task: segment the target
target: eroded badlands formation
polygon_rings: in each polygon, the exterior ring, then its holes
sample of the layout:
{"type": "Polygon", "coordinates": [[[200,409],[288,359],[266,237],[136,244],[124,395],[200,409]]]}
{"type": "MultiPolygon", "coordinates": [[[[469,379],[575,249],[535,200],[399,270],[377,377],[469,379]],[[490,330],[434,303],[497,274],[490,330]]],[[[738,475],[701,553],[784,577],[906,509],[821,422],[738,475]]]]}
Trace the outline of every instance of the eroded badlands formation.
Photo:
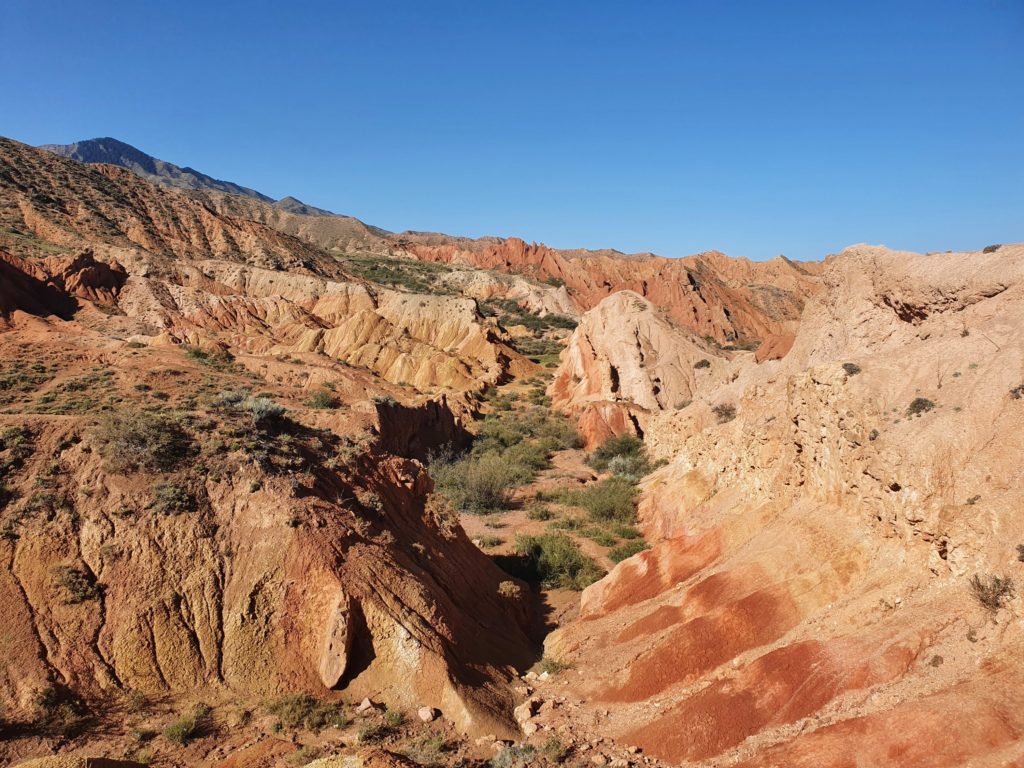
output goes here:
{"type": "MultiPolygon", "coordinates": [[[[803,766],[906,765],[1007,765],[1021,760],[1024,723],[1020,597],[1007,595],[984,606],[971,589],[971,580],[1021,579],[1023,550],[1024,385],[1024,246],[1004,246],[990,252],[918,255],[858,245],[825,261],[821,293],[807,304],[792,350],[782,360],[756,364],[750,352],[719,362],[679,328],[674,346],[642,301],[619,301],[639,346],[651,348],[641,368],[628,344],[615,338],[597,352],[581,337],[571,340],[556,387],[570,407],[586,407],[592,392],[607,401],[603,360],[619,362],[617,392],[642,413],[647,444],[669,463],[646,480],[639,514],[652,549],[629,559],[583,594],[580,619],[547,639],[547,651],[575,668],[572,691],[587,702],[574,720],[673,763],[803,766]],[[678,367],[703,354],[713,365],[677,380],[694,402],[681,410],[663,407],[656,394],[668,368],[678,367]],[[735,418],[716,417],[713,408],[735,407],[735,418]],[[574,375],[583,378],[572,390],[564,386],[574,375]]],[[[577,328],[577,338],[602,324],[603,304],[577,328]]]]}
{"type": "MultiPolygon", "coordinates": [[[[349,218],[217,188],[156,186],[124,167],[88,165],[2,139],[0,155],[0,607],[4,619],[0,757],[13,762],[54,752],[115,758],[105,728],[123,721],[135,694],[181,707],[202,700],[218,710],[299,692],[333,701],[369,699],[484,740],[478,752],[433,750],[435,762],[484,765],[495,737],[515,742],[501,765],[662,763],[713,766],[999,766],[1024,764],[1024,675],[1020,593],[1024,577],[1024,245],[925,256],[857,245],[820,263],[749,262],[711,253],[680,259],[550,249],[518,240],[386,232],[349,218]],[[471,543],[423,464],[432,451],[468,444],[486,387],[531,379],[541,370],[520,348],[560,342],[557,332],[535,336],[522,320],[550,316],[577,319],[548,390],[552,407],[574,418],[590,450],[616,435],[636,434],[662,465],[642,480],[637,518],[650,548],[623,561],[582,593],[578,611],[542,641],[559,672],[519,679],[541,655],[537,596],[471,543]],[[94,712],[94,730],[57,735],[54,716],[94,712]],[[518,308],[506,320],[484,306],[518,308]]],[[[296,745],[242,720],[217,720],[216,745],[155,765],[295,765],[296,745]]],[[[365,749],[315,766],[415,766],[414,758],[365,749]]]]}

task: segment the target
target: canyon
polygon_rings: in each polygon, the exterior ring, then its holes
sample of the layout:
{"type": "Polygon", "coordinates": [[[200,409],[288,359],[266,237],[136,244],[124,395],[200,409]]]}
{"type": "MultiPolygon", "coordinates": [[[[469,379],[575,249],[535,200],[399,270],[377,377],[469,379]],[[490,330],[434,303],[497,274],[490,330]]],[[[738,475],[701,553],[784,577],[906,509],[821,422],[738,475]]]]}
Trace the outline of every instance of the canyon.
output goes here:
{"type": "Polygon", "coordinates": [[[817,262],[748,261],[712,251],[682,258],[550,248],[523,240],[390,231],[165,163],[110,139],[105,150],[37,148],[0,138],[0,604],[5,661],[0,682],[0,757],[24,765],[375,766],[415,765],[1024,766],[1024,628],[1019,584],[1024,584],[1024,244],[992,245],[976,252],[916,254],[857,244],[817,262]],[[518,449],[534,464],[488,510],[470,509],[456,491],[492,457],[509,464],[518,449]],[[580,568],[559,581],[529,572],[523,541],[569,548],[580,568]],[[625,500],[628,516],[602,512],[603,491],[625,500]],[[178,741],[173,727],[193,717],[194,730],[178,741]]]}

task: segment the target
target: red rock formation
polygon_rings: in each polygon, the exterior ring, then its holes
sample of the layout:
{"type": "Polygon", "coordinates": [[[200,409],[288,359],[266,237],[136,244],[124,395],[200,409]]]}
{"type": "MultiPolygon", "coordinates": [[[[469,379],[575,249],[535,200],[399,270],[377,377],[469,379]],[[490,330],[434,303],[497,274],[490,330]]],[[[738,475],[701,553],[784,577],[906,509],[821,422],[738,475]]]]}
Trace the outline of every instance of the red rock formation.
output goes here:
{"type": "Polygon", "coordinates": [[[716,251],[679,259],[669,259],[649,255],[632,257],[559,251],[513,238],[496,241],[457,241],[453,244],[426,244],[409,235],[398,243],[420,259],[524,274],[537,280],[562,282],[580,311],[589,310],[610,294],[628,289],[648,299],[678,323],[700,336],[708,336],[725,345],[739,341],[757,343],[769,337],[794,331],[805,301],[818,289],[819,263],[797,264],[781,257],[762,263],[730,258],[716,251]]]}
{"type": "Polygon", "coordinates": [[[718,385],[736,368],[718,347],[708,343],[663,314],[649,301],[630,291],[621,291],[610,296],[584,315],[563,352],[557,374],[549,388],[553,406],[575,416],[588,447],[598,445],[610,436],[626,433],[642,435],[651,413],[686,407],[703,391],[718,385]]]}
{"type": "Polygon", "coordinates": [[[1024,540],[1024,492],[1017,478],[1024,449],[1024,400],[1015,395],[1024,379],[1024,246],[1004,246],[993,253],[918,255],[857,246],[829,260],[822,280],[827,290],[808,305],[791,351],[780,363],[749,367],[705,396],[706,402],[732,402],[739,415],[719,425],[705,406],[652,413],[647,420],[647,445],[671,463],[647,479],[639,514],[652,549],[625,561],[583,594],[580,619],[548,638],[547,653],[574,666],[573,689],[587,702],[573,722],[600,721],[600,734],[674,763],[788,766],[909,766],[1006,765],[1021,760],[1024,737],[1021,596],[1014,591],[985,607],[972,592],[971,577],[1022,579],[1016,544],[1024,540]],[[918,397],[922,415],[908,415],[918,397]]]}

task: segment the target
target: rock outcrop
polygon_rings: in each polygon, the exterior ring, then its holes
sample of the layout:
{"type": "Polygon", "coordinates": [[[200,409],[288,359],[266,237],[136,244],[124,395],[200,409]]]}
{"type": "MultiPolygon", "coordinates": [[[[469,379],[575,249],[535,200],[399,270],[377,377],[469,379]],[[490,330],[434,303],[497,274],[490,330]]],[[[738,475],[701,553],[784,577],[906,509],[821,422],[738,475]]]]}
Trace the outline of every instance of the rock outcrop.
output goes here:
{"type": "Polygon", "coordinates": [[[584,593],[580,620],[548,638],[547,652],[579,671],[574,689],[587,702],[578,722],[595,713],[603,734],[674,763],[827,766],[898,764],[902,766],[1004,765],[1020,759],[1024,725],[1022,598],[1004,581],[1023,583],[1017,545],[1024,541],[1024,500],[1018,478],[1024,447],[1024,345],[1024,246],[1005,246],[988,253],[916,255],[858,246],[826,261],[824,291],[808,305],[791,351],[782,361],[755,366],[708,397],[734,403],[737,418],[720,424],[704,407],[660,412],[648,421],[647,445],[670,463],[646,480],[639,515],[652,548],[623,562],[584,593]]]}
{"type": "Polygon", "coordinates": [[[650,301],[630,291],[622,291],[607,298],[586,314],[569,339],[556,376],[549,388],[553,406],[574,415],[589,446],[593,446],[616,434],[630,433],[643,435],[648,414],[658,411],[676,409],[689,405],[701,385],[707,387],[720,381],[730,363],[718,350],[664,316],[650,301]]]}
{"type": "Polygon", "coordinates": [[[536,280],[564,286],[578,311],[588,311],[614,292],[630,290],[646,298],[684,328],[723,344],[755,345],[768,338],[794,332],[804,303],[818,288],[820,264],[793,262],[781,257],[762,263],[730,258],[716,251],[679,259],[667,259],[648,254],[631,256],[609,252],[559,251],[513,238],[505,240],[485,239],[479,241],[451,240],[445,242],[436,236],[418,236],[411,232],[395,236],[398,244],[417,258],[526,275],[536,280]]]}

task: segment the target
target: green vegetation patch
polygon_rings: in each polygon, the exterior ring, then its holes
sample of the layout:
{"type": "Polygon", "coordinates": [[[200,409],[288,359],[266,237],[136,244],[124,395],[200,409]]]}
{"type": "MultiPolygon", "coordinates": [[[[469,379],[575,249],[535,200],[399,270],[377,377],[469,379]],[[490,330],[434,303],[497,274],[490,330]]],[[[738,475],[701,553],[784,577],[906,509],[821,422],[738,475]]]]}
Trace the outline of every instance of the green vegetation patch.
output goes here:
{"type": "Polygon", "coordinates": [[[566,535],[559,533],[547,533],[536,536],[518,536],[515,544],[516,552],[524,558],[525,577],[529,581],[538,582],[548,587],[581,590],[600,579],[604,574],[597,563],[583,553],[578,544],[566,535]]]}

